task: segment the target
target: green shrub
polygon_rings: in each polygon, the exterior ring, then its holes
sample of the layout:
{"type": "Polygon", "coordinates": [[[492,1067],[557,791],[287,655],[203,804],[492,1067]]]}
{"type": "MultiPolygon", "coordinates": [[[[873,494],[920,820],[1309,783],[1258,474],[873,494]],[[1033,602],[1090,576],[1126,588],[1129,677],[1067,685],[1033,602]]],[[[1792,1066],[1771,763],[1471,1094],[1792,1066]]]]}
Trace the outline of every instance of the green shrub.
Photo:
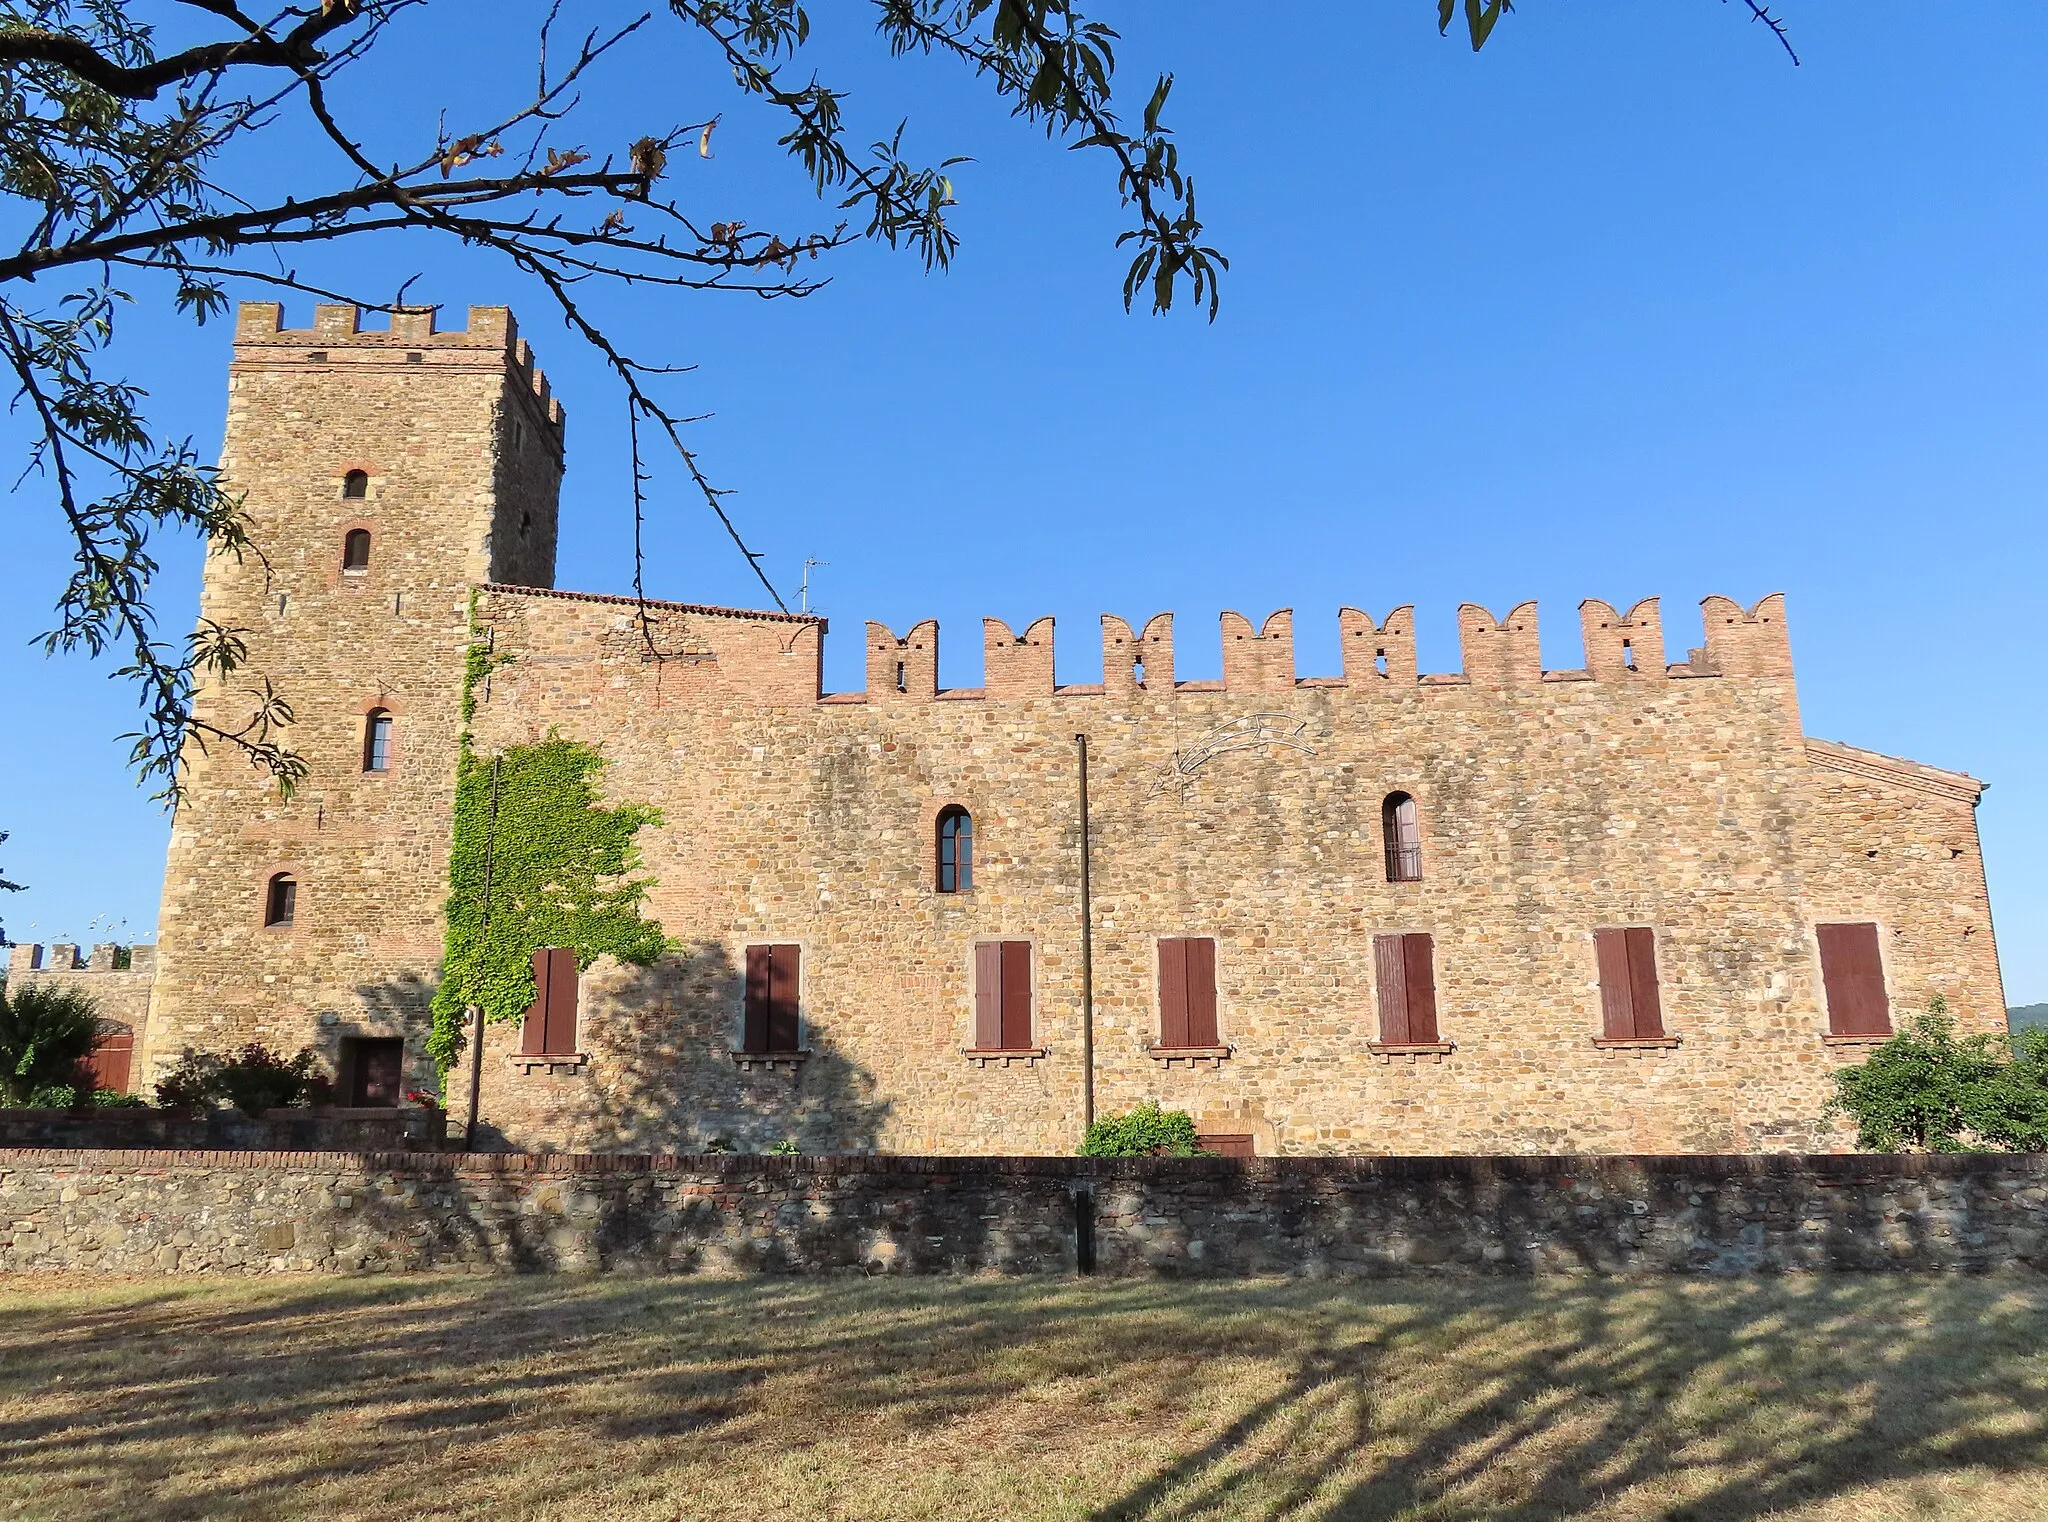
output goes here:
{"type": "Polygon", "coordinates": [[[95,999],[74,989],[32,985],[15,992],[0,992],[0,1097],[10,1104],[34,1103],[31,1096],[49,1090],[74,1086],[98,1039],[99,1017],[95,999]]]}
{"type": "Polygon", "coordinates": [[[1880,1152],[1925,1151],[1946,1153],[1987,1150],[2048,1151],[2048,1032],[2029,1031],[2014,1039],[1989,1034],[1957,1039],[1943,999],[1937,995],[1925,1013],[1873,1052],[1865,1062],[1835,1072],[1836,1092],[1825,1113],[1854,1120],[1859,1148],[1880,1152]]]}
{"type": "Polygon", "coordinates": [[[106,1089],[96,1089],[91,1098],[92,1105],[99,1108],[123,1108],[146,1107],[148,1102],[141,1095],[124,1093],[106,1089]]]}
{"type": "Polygon", "coordinates": [[[1099,1118],[1089,1129],[1080,1148],[1080,1155],[1094,1157],[1179,1156],[1200,1156],[1193,1119],[1184,1111],[1163,1112],[1154,1101],[1127,1113],[1099,1118]]]}
{"type": "Polygon", "coordinates": [[[274,1108],[321,1101],[330,1091],[329,1081],[317,1071],[317,1058],[309,1047],[288,1059],[259,1043],[250,1043],[228,1060],[208,1053],[187,1051],[174,1071],[156,1085],[157,1103],[164,1108],[189,1111],[208,1107],[220,1100],[254,1117],[274,1108]]]}
{"type": "Polygon", "coordinates": [[[775,1156],[795,1156],[800,1154],[800,1147],[794,1138],[786,1138],[770,1145],[766,1150],[766,1155],[775,1156]]]}
{"type": "Polygon", "coordinates": [[[155,1090],[157,1104],[167,1110],[192,1111],[211,1107],[215,1092],[214,1080],[222,1064],[219,1058],[211,1054],[187,1050],[174,1070],[156,1083],[155,1090]]]}

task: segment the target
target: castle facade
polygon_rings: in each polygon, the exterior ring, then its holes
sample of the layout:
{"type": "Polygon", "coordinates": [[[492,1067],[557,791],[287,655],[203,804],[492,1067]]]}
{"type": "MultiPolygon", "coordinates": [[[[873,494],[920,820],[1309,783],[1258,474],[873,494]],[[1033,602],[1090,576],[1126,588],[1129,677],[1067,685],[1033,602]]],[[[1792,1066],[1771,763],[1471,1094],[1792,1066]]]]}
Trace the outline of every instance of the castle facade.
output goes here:
{"type": "MultiPolygon", "coordinates": [[[[276,305],[240,312],[222,471],[246,500],[265,559],[209,561],[201,615],[236,627],[298,714],[288,738],[312,772],[288,801],[236,755],[195,755],[169,849],[154,983],[133,1063],[140,1082],[192,1048],[317,1045],[359,1104],[432,1083],[428,1007],[442,964],[459,762],[562,737],[599,748],[604,799],[659,811],[636,836],[645,905],[672,948],[645,966],[537,944],[533,1009],[487,1030],[480,1079],[485,1130],[515,1147],[673,1151],[794,1139],[805,1151],[1071,1152],[1085,1115],[1152,1101],[1191,1112],[1218,1150],[1264,1154],[1827,1150],[1847,1138],[1821,1117],[1832,1075],[1939,994],[1966,1031],[2002,1030],[2004,1005],[1968,776],[1807,737],[1801,726],[1782,599],[1704,602],[1704,643],[1671,660],[1656,604],[1582,603],[1583,667],[1543,670],[1534,607],[1460,610],[1462,672],[1419,673],[1410,610],[1341,613],[1342,675],[1298,676],[1289,614],[1223,617],[1223,679],[1176,680],[1173,617],[1102,620],[1103,682],[1059,685],[1050,618],[1019,631],[985,620],[983,687],[940,688],[937,624],[866,628],[866,690],[822,691],[823,619],[553,590],[563,417],[505,309],[473,308],[462,332],[413,312],[366,332],[352,307],[321,306],[312,330],[283,329],[276,305]]],[[[201,697],[218,718],[248,701],[232,680],[201,697]]],[[[459,1065],[447,1084],[459,1120],[468,1082],[459,1065]]]]}

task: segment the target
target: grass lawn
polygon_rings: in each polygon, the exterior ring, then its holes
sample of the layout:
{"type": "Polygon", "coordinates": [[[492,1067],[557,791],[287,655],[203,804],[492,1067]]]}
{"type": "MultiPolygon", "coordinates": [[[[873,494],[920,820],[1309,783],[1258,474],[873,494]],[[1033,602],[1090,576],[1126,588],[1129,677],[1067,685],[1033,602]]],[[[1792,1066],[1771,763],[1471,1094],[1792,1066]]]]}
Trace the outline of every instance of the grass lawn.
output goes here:
{"type": "Polygon", "coordinates": [[[0,1279],[0,1518],[777,1519],[1401,1518],[2048,1519],[2048,1281],[2040,1278],[1310,1284],[847,1279],[637,1280],[558,1277],[154,1280],[0,1279]]]}

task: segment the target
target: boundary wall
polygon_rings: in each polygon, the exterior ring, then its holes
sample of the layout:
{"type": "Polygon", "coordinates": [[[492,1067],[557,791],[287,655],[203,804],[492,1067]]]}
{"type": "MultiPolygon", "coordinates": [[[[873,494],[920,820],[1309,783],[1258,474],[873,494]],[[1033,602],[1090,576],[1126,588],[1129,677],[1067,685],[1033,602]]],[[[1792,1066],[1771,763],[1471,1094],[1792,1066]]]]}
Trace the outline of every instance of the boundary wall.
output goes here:
{"type": "Polygon", "coordinates": [[[0,1150],[0,1271],[208,1272],[491,1271],[1037,1273],[1326,1276],[1558,1274],[2048,1270],[2048,1156],[1725,1156],[1222,1159],[595,1156],[0,1150]]]}

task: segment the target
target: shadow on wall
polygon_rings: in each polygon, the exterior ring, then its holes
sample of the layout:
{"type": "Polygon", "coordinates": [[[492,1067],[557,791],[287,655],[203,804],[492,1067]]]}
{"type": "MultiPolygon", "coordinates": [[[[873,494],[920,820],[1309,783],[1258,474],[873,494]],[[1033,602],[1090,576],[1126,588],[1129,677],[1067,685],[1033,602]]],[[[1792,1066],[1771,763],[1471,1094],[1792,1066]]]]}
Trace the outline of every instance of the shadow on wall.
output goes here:
{"type": "Polygon", "coordinates": [[[2048,1438],[2039,1403],[2039,1281],[1843,1279],[1615,1284],[1312,1285],[1011,1282],[453,1280],[440,1278],[121,1287],[14,1304],[0,1324],[1,1502],[53,1497],[111,1521],[164,1515],[168,1492],[193,1516],[346,1515],[379,1522],[416,1515],[419,1475],[453,1451],[477,1451],[479,1474],[450,1492],[450,1515],[495,1515],[509,1494],[533,1512],[650,1519],[673,1516],[677,1494],[704,1517],[758,1516],[766,1495],[786,1514],[1049,1516],[1047,1453],[1058,1452],[1059,1515],[1138,1522],[1225,1517],[1368,1519],[1477,1515],[1540,1522],[1597,1514],[1754,1522],[1835,1497],[1885,1515],[2029,1517],[2048,1438]],[[975,1464],[933,1434],[974,1433],[975,1464]]]}
{"type": "MultiPolygon", "coordinates": [[[[743,976],[723,946],[706,940],[644,969],[603,958],[583,977],[578,1039],[592,1061],[582,1073],[512,1073],[501,1055],[517,1050],[520,1032],[513,1025],[494,1025],[487,1035],[483,1148],[644,1153],[700,1152],[719,1142],[750,1154],[793,1139],[804,1154],[877,1152],[892,1102],[878,1098],[875,1078],[810,1021],[803,1021],[801,1062],[759,1066],[734,1060],[742,1041],[743,976]]],[[[454,1113],[461,1113],[460,1078],[450,1074],[454,1113]]]]}

